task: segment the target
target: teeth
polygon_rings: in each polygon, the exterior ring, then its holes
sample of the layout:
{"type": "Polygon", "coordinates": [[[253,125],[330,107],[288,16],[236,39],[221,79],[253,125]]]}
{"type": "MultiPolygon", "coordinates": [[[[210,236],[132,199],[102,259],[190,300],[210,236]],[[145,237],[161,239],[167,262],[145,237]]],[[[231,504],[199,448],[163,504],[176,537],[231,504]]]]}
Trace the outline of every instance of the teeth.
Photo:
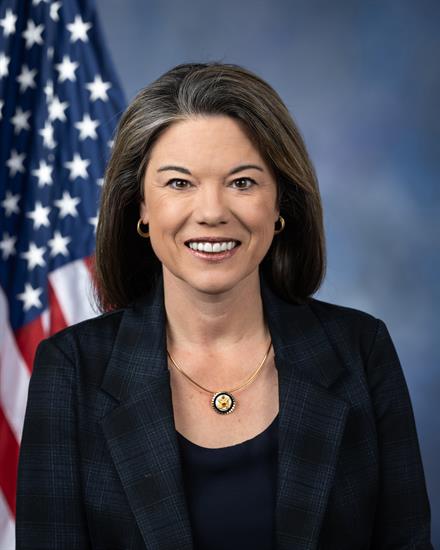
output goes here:
{"type": "Polygon", "coordinates": [[[238,244],[234,241],[230,241],[228,242],[223,242],[221,243],[217,242],[213,243],[209,242],[189,242],[189,247],[194,250],[211,253],[216,253],[223,252],[227,250],[230,250],[238,244]]]}

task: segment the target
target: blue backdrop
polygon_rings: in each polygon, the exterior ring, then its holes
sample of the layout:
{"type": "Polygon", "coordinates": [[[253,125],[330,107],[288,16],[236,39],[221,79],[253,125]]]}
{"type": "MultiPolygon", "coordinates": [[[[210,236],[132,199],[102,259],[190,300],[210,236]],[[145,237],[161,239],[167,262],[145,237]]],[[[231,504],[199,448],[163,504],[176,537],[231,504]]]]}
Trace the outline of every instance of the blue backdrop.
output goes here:
{"type": "Polygon", "coordinates": [[[128,98],[172,66],[183,62],[217,60],[242,64],[265,78],[281,95],[302,131],[318,173],[324,205],[328,247],[328,273],[319,298],[368,311],[386,322],[399,353],[412,398],[432,509],[434,546],[440,547],[440,438],[439,401],[440,387],[439,318],[440,152],[440,3],[436,0],[411,1],[311,0],[224,0],[220,3],[207,0],[96,0],[113,57],[128,98]]]}

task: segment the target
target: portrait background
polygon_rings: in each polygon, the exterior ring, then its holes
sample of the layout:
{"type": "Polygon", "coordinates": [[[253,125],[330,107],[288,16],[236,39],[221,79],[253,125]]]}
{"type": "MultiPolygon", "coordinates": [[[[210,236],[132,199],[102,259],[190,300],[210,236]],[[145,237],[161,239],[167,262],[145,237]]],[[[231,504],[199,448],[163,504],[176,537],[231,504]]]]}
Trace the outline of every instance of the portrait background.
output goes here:
{"type": "Polygon", "coordinates": [[[431,503],[433,544],[440,547],[440,442],[439,397],[440,389],[439,314],[440,156],[439,100],[440,4],[436,2],[335,0],[289,1],[250,0],[213,2],[204,0],[124,0],[97,0],[98,10],[115,64],[129,101],[138,90],[178,63],[215,60],[241,64],[262,76],[279,92],[301,129],[318,174],[324,206],[328,251],[328,273],[318,298],[367,311],[385,321],[396,346],[411,394],[431,503]]]}

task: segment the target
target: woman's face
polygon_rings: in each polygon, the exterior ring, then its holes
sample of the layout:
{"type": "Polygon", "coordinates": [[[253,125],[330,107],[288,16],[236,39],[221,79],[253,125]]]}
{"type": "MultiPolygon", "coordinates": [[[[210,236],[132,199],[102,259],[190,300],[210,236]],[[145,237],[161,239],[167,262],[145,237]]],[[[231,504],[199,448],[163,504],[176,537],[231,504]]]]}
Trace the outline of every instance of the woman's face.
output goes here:
{"type": "Polygon", "coordinates": [[[274,234],[274,226],[279,214],[276,202],[277,190],[274,176],[257,149],[247,136],[239,122],[227,116],[199,116],[174,123],[158,139],[152,148],[144,179],[144,199],[139,207],[143,223],[148,223],[152,248],[163,266],[165,280],[206,293],[216,294],[251,283],[252,278],[258,278],[258,267],[270,247],[274,234]]]}

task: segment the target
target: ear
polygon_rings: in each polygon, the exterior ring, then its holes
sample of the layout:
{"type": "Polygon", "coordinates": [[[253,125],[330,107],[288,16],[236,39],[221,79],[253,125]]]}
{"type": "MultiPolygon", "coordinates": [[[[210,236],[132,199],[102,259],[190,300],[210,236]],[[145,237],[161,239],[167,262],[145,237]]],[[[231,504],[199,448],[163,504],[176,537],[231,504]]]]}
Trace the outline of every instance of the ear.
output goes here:
{"type": "Polygon", "coordinates": [[[145,200],[146,199],[143,199],[140,204],[139,212],[140,214],[140,218],[142,219],[142,223],[144,224],[148,224],[149,223],[148,221],[149,219],[147,206],[145,200]]]}

